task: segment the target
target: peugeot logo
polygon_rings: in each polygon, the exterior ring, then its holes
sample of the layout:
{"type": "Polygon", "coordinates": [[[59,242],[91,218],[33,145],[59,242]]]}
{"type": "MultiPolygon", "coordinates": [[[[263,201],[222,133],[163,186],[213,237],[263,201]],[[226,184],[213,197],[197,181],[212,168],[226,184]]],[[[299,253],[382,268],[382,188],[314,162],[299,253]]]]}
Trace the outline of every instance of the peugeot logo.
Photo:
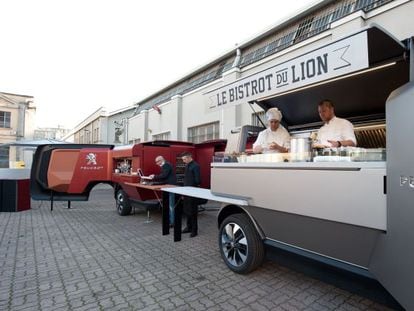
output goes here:
{"type": "Polygon", "coordinates": [[[411,188],[414,188],[414,176],[407,176],[401,175],[400,178],[400,185],[401,187],[408,186],[411,188]]]}
{"type": "Polygon", "coordinates": [[[86,156],[87,164],[88,165],[97,165],[96,156],[96,154],[94,153],[90,153],[86,156]]]}

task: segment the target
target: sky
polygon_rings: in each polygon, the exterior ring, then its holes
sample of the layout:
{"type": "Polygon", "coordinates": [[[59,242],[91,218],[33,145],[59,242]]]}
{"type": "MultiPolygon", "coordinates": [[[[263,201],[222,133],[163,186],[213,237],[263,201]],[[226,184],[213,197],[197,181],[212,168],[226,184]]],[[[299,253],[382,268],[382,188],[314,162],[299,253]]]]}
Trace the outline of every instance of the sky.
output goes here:
{"type": "Polygon", "coordinates": [[[108,111],[114,111],[134,104],[196,69],[267,29],[315,2],[315,0],[298,0],[294,1],[278,0],[211,0],[207,1],[183,0],[153,0],[149,1],[127,0],[0,0],[0,92],[28,95],[33,96],[37,107],[37,127],[60,127],[72,128],[102,106],[108,111]]]}

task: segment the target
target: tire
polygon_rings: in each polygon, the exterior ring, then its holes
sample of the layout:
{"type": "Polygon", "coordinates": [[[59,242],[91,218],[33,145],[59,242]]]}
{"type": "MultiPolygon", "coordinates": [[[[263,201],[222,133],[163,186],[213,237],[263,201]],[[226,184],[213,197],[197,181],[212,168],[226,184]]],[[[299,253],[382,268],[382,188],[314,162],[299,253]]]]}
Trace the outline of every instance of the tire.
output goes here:
{"type": "Polygon", "coordinates": [[[119,215],[124,216],[129,215],[131,212],[131,205],[128,198],[127,194],[123,190],[119,189],[121,190],[118,190],[115,197],[116,199],[116,205],[117,211],[119,215]]]}
{"type": "Polygon", "coordinates": [[[221,256],[228,267],[234,272],[242,274],[246,274],[254,270],[260,266],[263,261],[265,254],[263,242],[247,215],[243,214],[234,214],[225,219],[220,226],[218,240],[221,256]]]}

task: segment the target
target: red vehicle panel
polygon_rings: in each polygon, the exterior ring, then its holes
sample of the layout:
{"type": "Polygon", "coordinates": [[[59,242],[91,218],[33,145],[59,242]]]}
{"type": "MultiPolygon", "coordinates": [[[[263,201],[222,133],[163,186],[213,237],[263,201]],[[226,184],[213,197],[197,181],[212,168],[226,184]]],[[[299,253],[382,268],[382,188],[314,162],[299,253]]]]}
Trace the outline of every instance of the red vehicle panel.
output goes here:
{"type": "Polygon", "coordinates": [[[114,188],[114,193],[117,200],[125,200],[129,203],[133,201],[143,202],[157,198],[153,191],[136,187],[127,183],[138,183],[141,182],[136,170],[141,169],[145,175],[156,174],[160,172],[160,167],[156,165],[155,158],[160,155],[173,165],[176,175],[178,184],[183,182],[185,165],[181,159],[181,153],[186,152],[191,152],[195,160],[201,164],[202,187],[209,188],[210,184],[210,165],[215,151],[224,151],[225,141],[213,141],[196,145],[187,142],[169,141],[157,141],[127,146],[118,147],[101,145],[81,145],[77,144],[47,145],[39,146],[34,157],[31,176],[31,193],[33,199],[48,199],[69,201],[74,200],[87,200],[91,189],[97,184],[102,182],[111,184],[114,188]]]}

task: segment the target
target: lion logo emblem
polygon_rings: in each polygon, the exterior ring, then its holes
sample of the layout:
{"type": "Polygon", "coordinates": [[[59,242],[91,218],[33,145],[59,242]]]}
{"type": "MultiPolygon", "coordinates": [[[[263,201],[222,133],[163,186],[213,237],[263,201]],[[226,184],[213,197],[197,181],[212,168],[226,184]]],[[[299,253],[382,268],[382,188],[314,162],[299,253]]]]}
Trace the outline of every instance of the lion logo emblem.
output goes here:
{"type": "Polygon", "coordinates": [[[93,153],[89,153],[86,157],[87,163],[87,165],[97,165],[96,156],[97,155],[93,153]]]}

